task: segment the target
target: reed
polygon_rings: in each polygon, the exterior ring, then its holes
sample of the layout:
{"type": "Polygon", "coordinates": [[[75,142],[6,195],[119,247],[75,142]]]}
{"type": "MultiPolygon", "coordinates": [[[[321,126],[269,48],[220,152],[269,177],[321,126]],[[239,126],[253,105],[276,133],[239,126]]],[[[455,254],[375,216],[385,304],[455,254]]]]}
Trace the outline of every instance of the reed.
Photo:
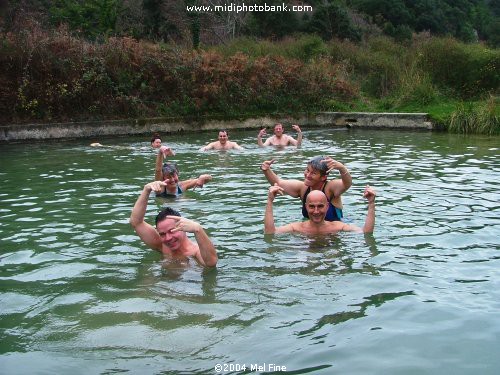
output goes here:
{"type": "Polygon", "coordinates": [[[498,99],[492,96],[482,103],[478,104],[467,102],[460,103],[457,109],[451,114],[448,125],[448,130],[454,133],[471,134],[500,135],[500,117],[498,107],[498,99]]]}

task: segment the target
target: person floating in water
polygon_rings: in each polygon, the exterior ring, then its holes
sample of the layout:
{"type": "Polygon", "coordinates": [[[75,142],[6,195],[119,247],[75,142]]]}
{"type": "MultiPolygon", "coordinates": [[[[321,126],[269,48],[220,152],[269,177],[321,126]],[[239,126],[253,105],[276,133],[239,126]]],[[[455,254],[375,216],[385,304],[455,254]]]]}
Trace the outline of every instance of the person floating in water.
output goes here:
{"type": "Polygon", "coordinates": [[[292,125],[292,128],[298,133],[297,140],[290,136],[283,134],[284,129],[282,123],[278,123],[274,125],[274,135],[268,137],[264,143],[262,140],[262,136],[266,135],[266,129],[264,128],[260,130],[257,136],[257,142],[260,147],[269,146],[269,145],[283,147],[291,145],[297,147],[297,148],[301,146],[303,136],[300,127],[297,125],[292,125]]]}
{"type": "Polygon", "coordinates": [[[152,136],[151,141],[151,147],[154,149],[158,149],[158,153],[162,153],[164,157],[171,156],[175,156],[175,152],[169,147],[165,146],[162,146],[162,141],[160,136],[157,132],[152,136]]]}
{"type": "Polygon", "coordinates": [[[219,130],[218,136],[218,140],[210,143],[207,145],[201,148],[200,151],[215,150],[224,150],[235,149],[239,150],[244,149],[236,143],[228,140],[228,134],[227,130],[219,130]]]}
{"type": "Polygon", "coordinates": [[[180,213],[169,207],[162,210],[156,217],[156,228],[144,221],[144,217],[146,212],[148,200],[151,191],[158,191],[164,183],[160,181],[155,181],[145,185],[133,208],[129,221],[134,230],[144,243],[152,249],[161,252],[165,258],[175,260],[182,260],[194,258],[203,266],[212,267],[216,266],[218,259],[216,250],[211,240],[201,225],[197,222],[181,217],[180,213]],[[196,243],[189,239],[186,233],[193,233],[196,241],[196,243]]]}
{"type": "Polygon", "coordinates": [[[376,193],[374,189],[367,185],[364,192],[363,197],[368,200],[368,209],[366,219],[363,228],[337,221],[326,221],[325,219],[329,205],[328,199],[322,191],[316,190],[312,191],[307,197],[305,204],[309,219],[305,221],[292,223],[279,227],[275,226],[273,210],[273,203],[276,196],[284,194],[285,190],[276,184],[269,188],[264,220],[264,234],[287,233],[291,232],[309,235],[318,235],[336,233],[340,231],[349,231],[371,233],[374,231],[375,219],[375,201],[376,193]]]}
{"type": "Polygon", "coordinates": [[[311,192],[317,190],[321,191],[327,196],[328,202],[328,208],[325,221],[339,221],[343,218],[341,195],[351,187],[352,183],[352,178],[347,168],[341,163],[328,156],[317,156],[309,161],[304,172],[304,181],[294,180],[287,180],[279,178],[270,167],[275,161],[274,159],[262,162],[261,169],[271,185],[277,184],[284,189],[285,193],[293,197],[299,197],[302,201],[302,213],[305,218],[309,218],[305,203],[308,196],[311,192]],[[328,173],[334,169],[338,170],[341,178],[328,181],[328,173]]]}

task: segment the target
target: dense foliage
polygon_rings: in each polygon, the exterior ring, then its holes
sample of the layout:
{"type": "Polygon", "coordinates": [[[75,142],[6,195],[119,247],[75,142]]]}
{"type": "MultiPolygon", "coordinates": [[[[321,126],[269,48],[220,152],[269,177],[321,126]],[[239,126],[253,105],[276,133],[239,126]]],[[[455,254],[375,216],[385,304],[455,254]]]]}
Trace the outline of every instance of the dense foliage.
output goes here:
{"type": "Polygon", "coordinates": [[[496,0],[312,0],[306,1],[256,0],[74,0],[0,0],[1,22],[0,29],[11,32],[20,18],[32,16],[49,29],[65,24],[70,30],[90,39],[97,39],[110,36],[123,36],[167,42],[175,42],[196,47],[201,44],[210,45],[225,43],[235,38],[244,37],[268,38],[275,39],[293,35],[298,32],[319,35],[326,41],[335,38],[357,41],[369,35],[384,34],[401,41],[411,39],[412,33],[427,32],[435,36],[451,36],[465,42],[484,41],[494,47],[500,46],[500,2],[496,0]],[[294,5],[310,5],[312,10],[263,12],[247,11],[233,12],[221,10],[215,11],[215,5],[267,4],[279,6],[283,4],[294,5]],[[212,6],[211,11],[201,8],[197,11],[187,9],[193,6],[212,6]]]}

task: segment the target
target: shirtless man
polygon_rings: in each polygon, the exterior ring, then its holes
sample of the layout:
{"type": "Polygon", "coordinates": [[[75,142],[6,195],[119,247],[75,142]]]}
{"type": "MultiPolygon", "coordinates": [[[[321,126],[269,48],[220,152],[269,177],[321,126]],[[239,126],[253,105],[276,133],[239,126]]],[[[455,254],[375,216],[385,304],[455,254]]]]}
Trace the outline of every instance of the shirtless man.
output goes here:
{"type": "Polygon", "coordinates": [[[270,167],[275,161],[274,159],[262,162],[261,169],[271,185],[278,184],[289,195],[293,197],[299,197],[302,201],[302,213],[305,218],[308,218],[308,212],[305,206],[306,198],[311,191],[320,190],[328,197],[329,202],[327,214],[325,220],[330,221],[340,221],[343,215],[342,210],[343,209],[341,195],[351,187],[352,183],[352,178],[347,168],[341,163],[328,156],[319,156],[310,160],[304,173],[304,180],[286,180],[278,177],[270,167]],[[328,173],[334,169],[338,170],[340,174],[340,179],[336,179],[328,180],[328,173]]]}
{"type": "Polygon", "coordinates": [[[168,207],[161,211],[156,218],[156,229],[152,226],[144,221],[149,196],[152,191],[160,191],[164,183],[160,181],[155,181],[145,185],[133,208],[129,222],[143,242],[152,249],[161,252],[165,258],[174,260],[182,260],[194,258],[203,266],[212,267],[216,266],[218,259],[216,249],[202,226],[197,222],[181,217],[178,212],[168,207]],[[187,232],[194,234],[196,243],[191,240],[187,237],[187,232]]]}
{"type": "Polygon", "coordinates": [[[368,201],[368,209],[366,219],[363,228],[337,221],[330,222],[325,220],[326,213],[328,209],[328,200],[325,194],[318,190],[312,191],[308,196],[306,202],[306,206],[309,216],[309,220],[292,223],[279,227],[275,226],[273,211],[273,202],[277,195],[281,195],[286,191],[278,185],[274,185],[269,188],[264,220],[264,234],[287,233],[291,232],[309,235],[321,235],[335,233],[342,231],[350,231],[368,233],[373,233],[375,222],[375,199],[376,193],[374,189],[367,185],[363,195],[368,201]]]}
{"type": "Polygon", "coordinates": [[[283,133],[284,129],[282,124],[278,123],[274,125],[274,135],[267,138],[265,142],[262,141],[262,136],[267,134],[265,128],[261,129],[257,137],[257,142],[260,147],[269,146],[269,145],[283,147],[290,145],[300,147],[302,140],[302,133],[300,127],[297,125],[292,125],[292,127],[298,134],[297,140],[283,133]]]}
{"type": "Polygon", "coordinates": [[[212,142],[205,146],[200,149],[200,151],[213,150],[222,150],[237,149],[239,150],[244,149],[236,143],[228,140],[228,134],[226,130],[219,130],[218,137],[218,141],[216,141],[212,142]]]}

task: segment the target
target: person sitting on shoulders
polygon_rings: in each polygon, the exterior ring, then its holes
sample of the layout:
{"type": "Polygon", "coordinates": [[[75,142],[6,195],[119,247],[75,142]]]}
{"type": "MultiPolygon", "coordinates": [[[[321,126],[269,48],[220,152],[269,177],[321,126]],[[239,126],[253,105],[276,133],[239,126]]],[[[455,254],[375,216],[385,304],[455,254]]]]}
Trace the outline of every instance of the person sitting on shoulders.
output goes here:
{"type": "Polygon", "coordinates": [[[133,208],[129,222],[137,234],[146,245],[152,249],[161,252],[165,258],[175,260],[182,260],[193,258],[203,266],[212,267],[216,266],[218,259],[216,250],[208,235],[200,224],[192,220],[181,217],[180,213],[169,207],[162,210],[156,217],[156,228],[144,221],[144,217],[146,212],[148,200],[151,191],[157,191],[161,190],[163,182],[159,181],[155,181],[145,185],[133,208]],[[195,237],[196,243],[189,239],[186,233],[193,233],[195,237]]]}
{"type": "Polygon", "coordinates": [[[236,143],[228,140],[228,132],[225,130],[219,130],[218,136],[218,140],[210,143],[207,145],[201,148],[200,151],[215,150],[222,150],[237,149],[239,150],[244,149],[236,143]]]}
{"type": "Polygon", "coordinates": [[[292,223],[279,227],[275,226],[273,210],[273,202],[277,195],[283,195],[286,190],[276,184],[269,188],[264,220],[264,230],[265,234],[283,233],[297,233],[309,235],[321,235],[335,233],[342,231],[350,231],[368,233],[374,232],[375,218],[375,201],[376,193],[374,189],[367,185],[364,192],[363,197],[368,200],[368,210],[364,226],[361,228],[354,225],[349,225],[339,221],[326,221],[325,218],[328,208],[328,199],[322,191],[316,190],[312,191],[307,197],[305,206],[308,213],[309,219],[305,221],[292,223]]]}
{"type": "Polygon", "coordinates": [[[277,184],[284,189],[287,194],[293,197],[299,197],[302,201],[302,213],[305,218],[309,217],[305,204],[307,197],[312,191],[319,190],[323,192],[328,198],[328,210],[325,220],[330,221],[339,221],[343,218],[341,195],[351,187],[352,183],[352,178],[347,168],[341,163],[328,156],[319,156],[310,160],[304,173],[304,180],[286,180],[278,177],[270,167],[275,161],[274,159],[262,162],[261,169],[271,185],[277,184]],[[334,169],[338,170],[341,178],[339,179],[328,180],[328,173],[334,169]]]}
{"type": "Polygon", "coordinates": [[[284,130],[283,126],[280,122],[274,125],[274,135],[267,138],[265,142],[262,141],[262,137],[267,134],[265,128],[261,129],[258,134],[257,138],[257,142],[260,147],[269,146],[269,145],[283,147],[291,145],[293,146],[300,147],[302,142],[302,131],[298,125],[292,125],[292,128],[298,133],[297,140],[290,136],[283,134],[284,130]]]}

